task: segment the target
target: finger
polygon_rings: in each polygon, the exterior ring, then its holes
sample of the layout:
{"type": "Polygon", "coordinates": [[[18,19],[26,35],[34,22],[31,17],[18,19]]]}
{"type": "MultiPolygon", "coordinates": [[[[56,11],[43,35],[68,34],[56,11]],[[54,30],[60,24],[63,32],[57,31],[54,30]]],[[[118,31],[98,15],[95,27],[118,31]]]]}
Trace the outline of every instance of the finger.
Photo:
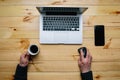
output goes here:
{"type": "Polygon", "coordinates": [[[90,61],[92,61],[92,57],[90,53],[90,61]]]}
{"type": "Polygon", "coordinates": [[[80,57],[83,61],[84,59],[84,54],[82,50],[80,50],[80,54],[82,55],[80,57]]]}
{"type": "Polygon", "coordinates": [[[90,57],[90,53],[88,48],[87,51],[88,59],[90,57]]]}
{"type": "Polygon", "coordinates": [[[90,52],[89,51],[88,49],[88,55],[89,53],[88,58],[90,62],[92,61],[92,57],[90,52]]]}
{"type": "Polygon", "coordinates": [[[78,60],[78,64],[80,62],[82,62],[81,58],[79,58],[78,60]]]}
{"type": "Polygon", "coordinates": [[[22,54],[20,57],[20,61],[22,58],[22,54]]]}
{"type": "Polygon", "coordinates": [[[30,55],[27,51],[26,54],[26,55],[30,55]]]}
{"type": "Polygon", "coordinates": [[[26,53],[25,58],[31,56],[27,54],[26,53]]]}
{"type": "Polygon", "coordinates": [[[26,51],[25,54],[28,55],[30,54],[26,51]]]}
{"type": "Polygon", "coordinates": [[[25,58],[30,56],[30,55],[27,51],[25,54],[25,58]]]}
{"type": "Polygon", "coordinates": [[[80,58],[80,56],[78,59],[79,62],[80,58]]]}
{"type": "Polygon", "coordinates": [[[22,58],[26,57],[25,56],[25,54],[23,54],[19,57],[22,58]]]}
{"type": "Polygon", "coordinates": [[[87,49],[87,54],[90,54],[89,49],[87,49]]]}
{"type": "Polygon", "coordinates": [[[79,57],[78,62],[79,67],[82,63],[82,62],[79,57]]]}
{"type": "Polygon", "coordinates": [[[26,55],[25,59],[29,60],[30,56],[31,55],[26,55]]]}
{"type": "Polygon", "coordinates": [[[21,55],[20,60],[28,60],[29,56],[25,55],[27,54],[25,53],[21,55]]]}
{"type": "Polygon", "coordinates": [[[81,60],[81,55],[80,53],[78,60],[82,61],[81,60]]]}
{"type": "Polygon", "coordinates": [[[22,62],[25,58],[24,59],[25,55],[26,54],[22,54],[20,57],[20,62],[22,62]]]}
{"type": "Polygon", "coordinates": [[[80,60],[78,63],[78,66],[84,65],[83,64],[80,60]]]}
{"type": "Polygon", "coordinates": [[[86,60],[87,59],[89,59],[89,52],[87,48],[86,60]]]}
{"type": "Polygon", "coordinates": [[[92,63],[92,55],[90,60],[91,60],[92,63]]]}

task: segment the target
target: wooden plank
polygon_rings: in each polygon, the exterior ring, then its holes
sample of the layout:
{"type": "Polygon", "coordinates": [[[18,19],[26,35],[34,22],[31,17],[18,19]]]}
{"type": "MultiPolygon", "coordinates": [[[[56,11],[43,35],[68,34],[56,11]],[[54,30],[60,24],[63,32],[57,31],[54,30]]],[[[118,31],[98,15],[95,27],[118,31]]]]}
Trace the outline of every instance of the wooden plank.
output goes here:
{"type": "Polygon", "coordinates": [[[118,15],[114,16],[110,16],[102,15],[103,16],[99,15],[98,16],[96,15],[94,16],[83,16],[83,25],[85,26],[89,26],[100,25],[101,24],[107,26],[119,26],[120,24],[119,20],[120,18],[118,15]]]}
{"type": "MultiPolygon", "coordinates": [[[[46,47],[42,48],[39,49],[41,49],[41,53],[37,56],[35,56],[37,57],[33,59],[36,61],[40,61],[49,60],[47,61],[56,60],[63,60],[67,61],[71,60],[69,61],[74,61],[78,60],[78,57],[77,48],[81,47],[80,46],[76,48],[73,48],[73,46],[71,51],[71,48],[66,49],[66,48],[67,47],[63,47],[61,50],[61,48],[51,48],[51,50],[49,49],[44,48],[46,47]],[[64,52],[63,50],[62,50],[64,48],[65,48],[64,52]],[[62,51],[59,51],[60,50],[62,51]]],[[[99,49],[101,48],[97,49],[94,48],[92,49],[93,48],[89,49],[93,57],[93,61],[120,61],[120,57],[119,59],[120,54],[119,53],[120,49],[99,49]]],[[[4,51],[0,50],[1,51],[0,55],[1,55],[0,61],[11,61],[15,60],[13,61],[18,61],[20,57],[20,56],[22,53],[20,51],[16,50],[17,51],[10,50],[6,51],[8,50],[4,51]]]]}
{"type": "MultiPolygon", "coordinates": [[[[80,73],[78,72],[48,72],[44,73],[38,72],[39,73],[35,72],[36,73],[32,72],[29,72],[28,75],[28,80],[41,80],[39,79],[46,80],[57,80],[55,79],[60,80],[81,80],[80,73]]],[[[106,72],[95,72],[93,73],[94,79],[95,80],[99,80],[97,79],[102,80],[120,80],[120,73],[119,75],[120,71],[108,71],[106,72]]],[[[13,80],[14,78],[13,79],[14,73],[15,72],[0,72],[1,78],[0,76],[0,80],[13,80]]]]}
{"type": "MultiPolygon", "coordinates": [[[[23,26],[19,27],[6,27],[4,26],[0,27],[0,38],[10,38],[14,39],[19,38],[39,38],[39,28],[36,26],[34,26],[30,25],[32,26],[27,26],[21,27],[23,26]]],[[[105,37],[106,39],[111,38],[120,38],[119,34],[120,36],[120,27],[115,27],[117,26],[111,27],[109,27],[105,26],[105,37]]],[[[83,38],[94,38],[94,26],[90,27],[83,27],[83,38]]]]}
{"type": "Polygon", "coordinates": [[[15,72],[16,66],[18,64],[20,56],[28,47],[30,43],[36,43],[40,48],[40,54],[33,59],[34,63],[34,65],[30,62],[29,68],[28,71],[28,80],[41,80],[39,79],[46,80],[81,80],[80,75],[80,74],[77,63],[78,55],[77,50],[79,47],[86,46],[88,47],[93,57],[92,70],[93,70],[94,80],[120,80],[120,56],[120,41],[119,43],[120,35],[120,0],[67,0],[17,0],[0,0],[0,45],[1,43],[0,50],[0,80],[13,80],[13,76],[15,72]],[[84,13],[83,17],[83,21],[84,31],[83,30],[84,41],[82,45],[41,45],[39,42],[39,14],[35,7],[37,6],[54,6],[52,7],[58,6],[60,7],[64,6],[69,7],[71,6],[76,7],[81,6],[88,7],[88,10],[84,13]],[[98,25],[96,24],[101,24],[105,25],[105,41],[106,45],[104,46],[94,46],[94,25],[98,25]]]}
{"type": "MultiPolygon", "coordinates": [[[[43,46],[43,47],[46,46],[58,46],[59,48],[60,45],[40,45],[39,39],[28,39],[30,38],[26,39],[28,38],[14,39],[2,39],[1,37],[0,42],[0,44],[3,46],[0,46],[0,49],[3,50],[9,50],[18,49],[22,49],[19,47],[24,46],[26,45],[23,45],[29,43],[28,46],[31,42],[32,45],[34,43],[39,45],[40,47],[43,46]]],[[[96,48],[94,44],[94,39],[92,38],[83,38],[83,44],[81,45],[61,45],[63,46],[68,47],[72,47],[76,46],[76,47],[80,46],[84,46],[87,45],[87,46],[92,48],[96,48]]],[[[120,45],[119,40],[120,42],[119,38],[115,38],[109,37],[111,38],[106,38],[105,44],[106,44],[110,41],[108,40],[112,38],[111,43],[108,49],[111,48],[120,48],[119,45],[120,45]]],[[[102,45],[100,48],[104,48],[102,45]]]]}
{"type": "Polygon", "coordinates": [[[0,39],[0,44],[3,46],[0,46],[0,50],[1,54],[0,52],[1,57],[0,60],[6,60],[4,61],[11,60],[19,60],[19,58],[21,54],[22,53],[28,48],[29,44],[37,44],[40,48],[40,54],[34,59],[37,60],[77,60],[78,58],[79,57],[75,55],[78,55],[77,50],[80,47],[84,46],[89,47],[87,48],[91,50],[90,51],[94,58],[93,57],[93,61],[120,61],[120,57],[119,59],[120,54],[119,53],[120,49],[119,45],[120,45],[119,41],[120,41],[119,39],[115,39],[113,38],[110,43],[108,42],[110,41],[106,41],[106,46],[109,43],[109,45],[108,48],[104,49],[104,46],[98,47],[94,46],[94,40],[90,38],[91,39],[87,38],[89,39],[84,39],[84,41],[83,45],[40,45],[38,39],[0,39]]]}
{"type": "MultiPolygon", "coordinates": [[[[0,50],[3,50],[1,51],[6,50],[13,50],[17,49],[15,50],[27,49],[30,44],[36,44],[41,48],[45,49],[45,47],[48,47],[46,49],[50,49],[48,48],[53,49],[55,48],[58,49],[60,48],[61,50],[62,50],[63,47],[66,49],[68,48],[72,49],[76,49],[77,47],[86,46],[89,48],[100,49],[104,49],[104,46],[95,46],[94,43],[94,39],[90,38],[84,38],[83,40],[83,44],[81,45],[44,45],[40,44],[39,39],[32,39],[23,38],[19,39],[0,39],[0,44],[3,46],[0,46],[0,50]],[[61,49],[60,47],[62,47],[61,49]]],[[[110,41],[110,44],[107,49],[120,49],[119,44],[120,46],[119,40],[120,42],[120,39],[113,38],[111,39],[113,40],[109,41],[110,38],[108,38],[107,40],[106,38],[105,45],[107,45],[110,41]]]]}
{"type": "MultiPolygon", "coordinates": [[[[119,26],[120,24],[120,16],[118,15],[84,15],[83,18],[83,26],[92,26],[96,24],[102,24],[106,26],[119,26]]],[[[33,26],[36,26],[37,25],[38,27],[39,23],[39,18],[40,17],[36,16],[29,15],[29,16],[15,17],[0,17],[0,26],[29,26],[27,25],[31,26],[29,25],[33,26]]]]}
{"type": "MultiPolygon", "coordinates": [[[[78,64],[77,61],[34,61],[34,65],[31,61],[29,64],[29,68],[28,71],[31,72],[79,72],[78,64]]],[[[101,71],[105,72],[108,71],[120,71],[120,62],[92,62],[92,71],[96,72],[101,71]]],[[[20,62],[16,61],[0,61],[0,72],[15,72],[17,64],[20,62]]]]}
{"type": "MultiPolygon", "coordinates": [[[[1,10],[0,15],[1,17],[5,17],[9,16],[11,17],[26,16],[31,15],[35,16],[39,15],[39,13],[36,8],[35,6],[0,6],[0,12],[1,10]]],[[[85,11],[84,15],[120,15],[120,6],[81,6],[81,7],[87,7],[89,8],[85,11]]],[[[81,5],[67,5],[69,6],[66,5],[65,7],[72,7],[70,6],[75,7],[80,7],[80,6],[81,5]]],[[[53,5],[52,7],[54,7],[53,5]]]]}
{"type": "Polygon", "coordinates": [[[12,27],[17,26],[23,26],[21,27],[27,26],[31,26],[29,25],[34,26],[39,25],[39,17],[38,16],[28,15],[29,16],[25,16],[11,17],[13,16],[9,17],[0,17],[0,26],[4,26],[2,27],[7,26],[12,27]],[[19,24],[20,25],[18,25],[18,24],[19,24]]]}
{"type": "MultiPolygon", "coordinates": [[[[83,18],[83,26],[92,26],[96,24],[102,24],[106,26],[119,26],[120,24],[120,16],[118,15],[84,15],[83,18]]],[[[1,21],[0,19],[0,26],[29,26],[27,25],[31,26],[29,25],[36,26],[37,25],[38,27],[39,23],[39,18],[40,17],[36,16],[29,15],[29,16],[15,17],[0,17],[1,21]]]]}
{"type": "Polygon", "coordinates": [[[89,8],[82,14],[85,15],[120,15],[120,7],[119,9],[120,6],[85,6],[89,8]]]}
{"type": "Polygon", "coordinates": [[[35,15],[33,16],[38,15],[39,15],[39,13],[36,8],[35,6],[0,6],[0,12],[1,10],[0,15],[1,17],[10,16],[11,17],[20,16],[24,16],[33,15],[31,16],[35,15]]]}
{"type": "MultiPolygon", "coordinates": [[[[17,26],[21,27],[22,25],[22,27],[26,26],[24,27],[29,26],[38,27],[39,25],[39,17],[37,16],[28,15],[30,16],[15,17],[0,17],[0,27],[4,26],[15,27],[19,27],[17,26]]],[[[106,26],[120,26],[120,16],[118,15],[84,15],[83,18],[83,26],[92,26],[102,24],[106,26]]]]}
{"type": "MultiPolygon", "coordinates": [[[[34,24],[36,23],[31,24],[33,23],[27,23],[29,24],[25,23],[19,23],[22,25],[13,24],[9,26],[9,23],[8,25],[7,23],[8,26],[1,26],[0,24],[0,38],[13,38],[11,39],[20,38],[39,38],[39,27],[38,23],[34,24]]],[[[116,24],[114,23],[112,24],[110,24],[114,26],[111,27],[112,26],[106,26],[105,24],[105,36],[106,40],[109,38],[120,38],[119,34],[120,36],[120,26],[115,26],[113,24],[116,24]]],[[[86,38],[94,38],[94,26],[92,23],[93,26],[90,25],[92,24],[88,25],[87,23],[86,27],[84,23],[83,32],[83,37],[86,38]]]]}
{"type": "Polygon", "coordinates": [[[103,5],[107,6],[108,5],[115,5],[115,6],[120,4],[120,1],[118,0],[86,0],[88,1],[84,0],[43,0],[45,1],[41,0],[20,0],[22,1],[16,0],[10,0],[12,1],[6,0],[1,0],[0,3],[0,5],[25,5],[38,6],[53,5],[62,5],[60,6],[65,5],[97,5],[98,6],[103,5]]]}

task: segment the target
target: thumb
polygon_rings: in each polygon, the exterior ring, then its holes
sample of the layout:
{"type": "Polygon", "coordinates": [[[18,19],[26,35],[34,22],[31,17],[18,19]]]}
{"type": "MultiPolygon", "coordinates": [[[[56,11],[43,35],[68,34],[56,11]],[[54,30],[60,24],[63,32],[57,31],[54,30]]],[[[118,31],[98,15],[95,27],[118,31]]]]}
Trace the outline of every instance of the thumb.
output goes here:
{"type": "Polygon", "coordinates": [[[26,53],[25,56],[26,59],[29,59],[30,55],[26,53]]]}

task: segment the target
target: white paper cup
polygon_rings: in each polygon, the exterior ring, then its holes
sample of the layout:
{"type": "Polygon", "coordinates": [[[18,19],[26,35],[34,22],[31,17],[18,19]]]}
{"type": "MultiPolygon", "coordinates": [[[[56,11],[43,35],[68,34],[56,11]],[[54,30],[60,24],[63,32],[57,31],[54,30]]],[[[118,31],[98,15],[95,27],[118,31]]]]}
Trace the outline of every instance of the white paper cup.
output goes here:
{"type": "Polygon", "coordinates": [[[37,45],[35,44],[31,44],[28,49],[28,53],[31,55],[37,55],[39,53],[39,49],[37,45]]]}

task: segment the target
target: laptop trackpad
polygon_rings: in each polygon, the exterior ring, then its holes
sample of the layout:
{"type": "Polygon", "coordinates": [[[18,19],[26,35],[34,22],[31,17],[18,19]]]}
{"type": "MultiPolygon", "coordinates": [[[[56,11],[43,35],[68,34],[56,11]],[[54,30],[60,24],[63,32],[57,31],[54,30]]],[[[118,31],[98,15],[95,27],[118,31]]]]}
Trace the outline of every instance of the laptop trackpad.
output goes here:
{"type": "Polygon", "coordinates": [[[55,32],[54,35],[54,39],[56,43],[65,43],[68,39],[68,34],[65,32],[55,32]]]}

